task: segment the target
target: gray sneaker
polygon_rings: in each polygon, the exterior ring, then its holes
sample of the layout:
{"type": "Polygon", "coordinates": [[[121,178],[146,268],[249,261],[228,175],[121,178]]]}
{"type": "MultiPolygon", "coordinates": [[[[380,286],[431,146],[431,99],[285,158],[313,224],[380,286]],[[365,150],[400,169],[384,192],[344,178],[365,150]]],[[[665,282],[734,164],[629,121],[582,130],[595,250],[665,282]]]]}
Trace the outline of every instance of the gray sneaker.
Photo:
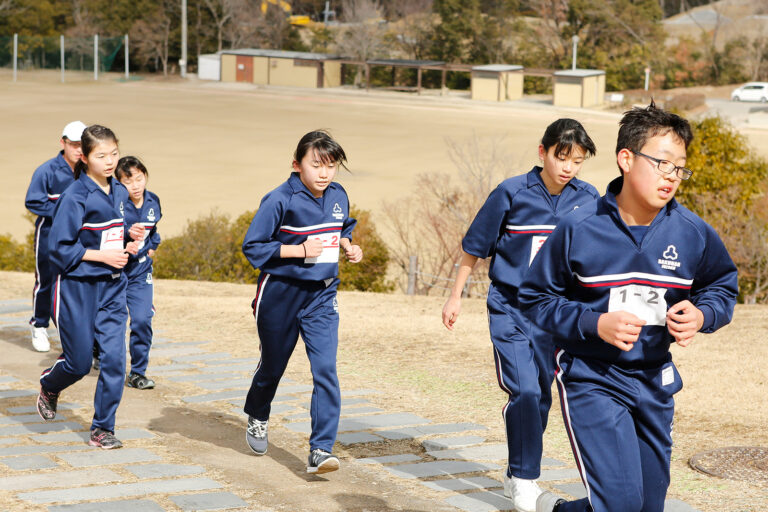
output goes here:
{"type": "Polygon", "coordinates": [[[548,491],[543,491],[538,497],[536,501],[536,512],[553,512],[556,508],[556,507],[562,503],[565,503],[565,500],[558,496],[548,491]]]}
{"type": "Polygon", "coordinates": [[[112,449],[117,449],[123,446],[121,442],[114,435],[114,433],[100,428],[94,428],[90,434],[89,445],[107,450],[112,449]]]}
{"type": "Polygon", "coordinates": [[[258,455],[262,455],[266,454],[268,446],[268,421],[261,421],[249,416],[247,429],[246,430],[246,441],[253,452],[258,455]]]}
{"type": "Polygon", "coordinates": [[[338,470],[340,465],[338,458],[330,453],[320,449],[315,449],[310,452],[308,459],[307,470],[308,473],[321,474],[338,470]]]}

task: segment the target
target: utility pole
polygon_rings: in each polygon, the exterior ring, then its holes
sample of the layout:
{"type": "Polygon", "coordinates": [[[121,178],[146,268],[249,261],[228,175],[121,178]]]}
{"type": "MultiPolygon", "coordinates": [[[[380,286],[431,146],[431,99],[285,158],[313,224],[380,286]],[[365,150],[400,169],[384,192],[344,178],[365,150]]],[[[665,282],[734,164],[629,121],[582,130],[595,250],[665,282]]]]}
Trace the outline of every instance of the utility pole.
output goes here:
{"type": "Polygon", "coordinates": [[[182,0],[181,5],[181,57],[179,61],[180,69],[180,75],[183,79],[187,77],[187,0],[182,0]]]}
{"type": "Polygon", "coordinates": [[[572,38],[573,49],[572,50],[572,68],[573,70],[577,69],[577,46],[579,41],[579,37],[575,34],[572,38]]]}
{"type": "Polygon", "coordinates": [[[329,7],[330,1],[328,0],[326,0],[325,4],[325,8],[323,12],[324,18],[324,24],[327,24],[329,15],[329,7]]]}

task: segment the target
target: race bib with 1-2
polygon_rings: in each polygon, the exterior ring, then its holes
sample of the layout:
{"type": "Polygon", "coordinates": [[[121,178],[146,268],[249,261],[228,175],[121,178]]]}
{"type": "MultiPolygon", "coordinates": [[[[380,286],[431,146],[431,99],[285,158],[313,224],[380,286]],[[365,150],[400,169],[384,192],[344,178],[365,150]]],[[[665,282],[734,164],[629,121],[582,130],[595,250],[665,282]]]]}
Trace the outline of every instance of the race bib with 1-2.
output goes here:
{"type": "Polygon", "coordinates": [[[101,239],[100,250],[112,250],[116,249],[120,250],[124,249],[124,226],[121,226],[109,228],[102,232],[101,239]]]}
{"type": "Polygon", "coordinates": [[[305,258],[305,263],[337,263],[339,259],[340,239],[340,233],[336,232],[337,233],[331,233],[316,235],[312,235],[308,236],[308,240],[315,239],[320,239],[323,243],[323,248],[322,253],[318,256],[305,258]]]}
{"type": "Polygon", "coordinates": [[[660,288],[633,284],[611,288],[608,308],[608,312],[621,311],[627,311],[646,321],[646,325],[655,325],[662,326],[666,325],[667,306],[664,296],[667,290],[664,288],[660,288]]]}
{"type": "Polygon", "coordinates": [[[540,249],[545,241],[547,240],[547,236],[532,236],[531,254],[530,252],[529,266],[540,249]]]}

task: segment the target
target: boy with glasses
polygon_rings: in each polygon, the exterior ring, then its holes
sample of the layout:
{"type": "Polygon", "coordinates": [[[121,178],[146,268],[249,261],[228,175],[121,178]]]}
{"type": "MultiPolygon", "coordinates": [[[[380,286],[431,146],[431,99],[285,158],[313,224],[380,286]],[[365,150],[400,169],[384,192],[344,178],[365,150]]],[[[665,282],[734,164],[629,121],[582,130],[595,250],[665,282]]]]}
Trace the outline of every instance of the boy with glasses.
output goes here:
{"type": "Polygon", "coordinates": [[[621,120],[616,152],[621,176],[610,183],[606,195],[563,219],[539,252],[519,290],[520,307],[535,325],[552,333],[556,347],[556,375],[566,430],[588,497],[568,502],[546,491],[537,500],[537,512],[641,512],[662,512],[670,478],[671,436],[674,407],[673,395],[683,387],[668,350],[672,341],[687,347],[697,332],[712,332],[730,322],[738,293],[736,268],[714,229],[673,199],[679,185],[693,174],[685,168],[687,147],[693,138],[689,123],[679,116],[651,106],[629,110],[621,120]]]}

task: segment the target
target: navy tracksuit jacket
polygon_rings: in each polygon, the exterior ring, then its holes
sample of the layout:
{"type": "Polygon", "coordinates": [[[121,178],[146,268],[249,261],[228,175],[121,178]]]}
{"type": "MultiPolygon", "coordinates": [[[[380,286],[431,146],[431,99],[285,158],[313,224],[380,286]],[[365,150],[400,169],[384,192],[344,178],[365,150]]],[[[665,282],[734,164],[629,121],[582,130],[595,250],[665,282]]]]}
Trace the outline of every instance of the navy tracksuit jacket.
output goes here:
{"type": "Polygon", "coordinates": [[[35,251],[35,285],[33,291],[33,315],[29,323],[36,327],[48,327],[51,314],[51,290],[55,275],[49,263],[48,242],[54,208],[62,192],[75,181],[73,171],[65,159],[62,150],[57,156],[45,162],[36,169],[32,176],[25,200],[25,206],[29,211],[38,216],[35,223],[34,247],[35,251]]]}
{"type": "Polygon", "coordinates": [[[153,260],[148,254],[149,249],[156,250],[160,243],[161,239],[156,226],[162,216],[159,199],[154,193],[145,190],[143,205],[137,209],[130,199],[125,206],[125,225],[129,228],[138,222],[145,227],[145,237],[140,243],[138,255],[130,255],[128,263],[124,269],[127,279],[127,304],[130,316],[130,340],[129,347],[131,358],[131,372],[145,375],[149,360],[149,353],[152,341],[152,318],[155,312],[153,304],[153,260]]]}
{"type": "Polygon", "coordinates": [[[47,391],[60,392],[90,373],[94,342],[100,354],[101,366],[95,394],[92,428],[114,431],[115,414],[123,393],[125,362],[126,290],[127,279],[122,271],[102,263],[82,260],[87,249],[124,249],[127,230],[124,223],[125,206],[130,201],[127,190],[115,178],[110,178],[110,194],[106,194],[85,172],[60,196],[54,215],[49,241],[50,260],[57,276],[53,290],[53,306],[52,315],[59,331],[63,352],[51,368],[46,369],[41,376],[41,385],[47,391]]]}
{"type": "Polygon", "coordinates": [[[487,301],[490,333],[494,348],[497,378],[500,386],[510,397],[502,412],[506,429],[508,448],[508,474],[525,479],[534,479],[539,476],[542,453],[542,439],[551,403],[551,386],[554,378],[553,347],[547,343],[550,335],[536,329],[520,312],[517,297],[518,288],[534,256],[562,217],[576,209],[597,199],[600,195],[593,186],[576,178],[572,179],[558,196],[552,197],[541,179],[541,167],[535,167],[526,174],[507,179],[493,191],[477,214],[462,242],[463,251],[480,258],[492,257],[489,273],[491,280],[487,301]]]}
{"type": "Polygon", "coordinates": [[[247,396],[244,411],[258,420],[267,421],[280,379],[301,333],[311,365],[314,386],[310,408],[311,422],[310,449],[322,449],[331,453],[336,437],[340,412],[340,390],[336,370],[339,319],[337,301],[339,242],[341,238],[350,238],[357,221],[349,217],[349,200],[342,186],[332,181],[321,198],[315,198],[301,181],[299,174],[294,172],[287,181],[264,197],[244,239],[243,252],[253,266],[261,270],[253,306],[261,348],[261,358],[247,396]],[[311,236],[323,239],[324,251],[318,258],[280,258],[280,246],[301,244],[311,236]]]}
{"type": "Polygon", "coordinates": [[[686,299],[703,312],[704,322],[700,332],[710,333],[730,322],[738,293],[737,271],[725,247],[713,228],[673,199],[656,216],[641,239],[637,239],[619,215],[616,198],[623,184],[623,178],[616,178],[601,199],[564,218],[542,248],[518,291],[521,308],[534,324],[552,334],[556,348],[557,378],[566,428],[588,497],[561,505],[560,512],[583,511],[662,512],[669,481],[674,394],[683,386],[668,349],[673,340],[665,324],[666,309],[686,299]],[[598,338],[597,324],[600,314],[612,311],[629,311],[647,321],[631,351],[624,352],[598,338]]]}

